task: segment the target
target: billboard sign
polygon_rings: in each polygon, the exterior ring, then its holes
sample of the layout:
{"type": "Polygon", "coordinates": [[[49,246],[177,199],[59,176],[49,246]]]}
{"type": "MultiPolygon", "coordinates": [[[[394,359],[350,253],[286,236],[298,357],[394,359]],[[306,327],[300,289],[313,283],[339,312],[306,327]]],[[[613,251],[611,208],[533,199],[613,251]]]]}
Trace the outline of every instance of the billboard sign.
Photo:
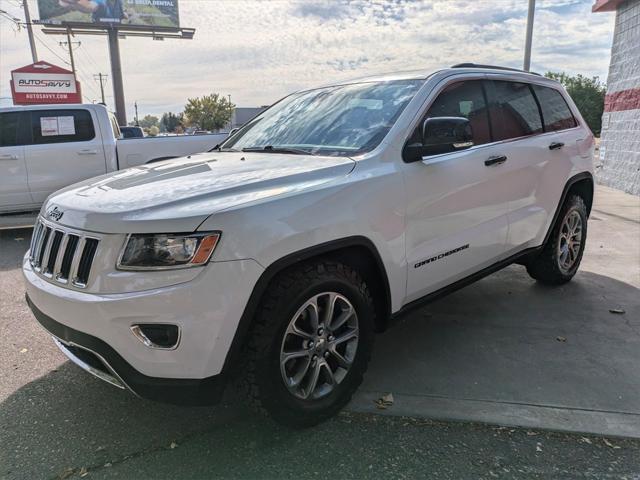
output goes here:
{"type": "Polygon", "coordinates": [[[178,0],[38,0],[40,23],[46,24],[80,26],[123,26],[154,29],[154,27],[179,29],[178,0]]]}
{"type": "Polygon", "coordinates": [[[51,104],[82,103],[80,85],[71,71],[58,67],[47,62],[42,61],[11,71],[11,88],[14,105],[51,104]]]}

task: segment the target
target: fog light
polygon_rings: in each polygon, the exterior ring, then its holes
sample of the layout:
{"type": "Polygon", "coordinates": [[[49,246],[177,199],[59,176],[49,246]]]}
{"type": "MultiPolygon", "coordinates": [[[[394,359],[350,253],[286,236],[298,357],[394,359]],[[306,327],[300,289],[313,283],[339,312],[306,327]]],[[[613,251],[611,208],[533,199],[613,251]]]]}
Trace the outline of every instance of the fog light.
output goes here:
{"type": "Polygon", "coordinates": [[[147,347],[157,349],[167,349],[171,350],[177,348],[180,338],[180,329],[177,325],[165,324],[137,324],[130,327],[133,334],[147,347]]]}

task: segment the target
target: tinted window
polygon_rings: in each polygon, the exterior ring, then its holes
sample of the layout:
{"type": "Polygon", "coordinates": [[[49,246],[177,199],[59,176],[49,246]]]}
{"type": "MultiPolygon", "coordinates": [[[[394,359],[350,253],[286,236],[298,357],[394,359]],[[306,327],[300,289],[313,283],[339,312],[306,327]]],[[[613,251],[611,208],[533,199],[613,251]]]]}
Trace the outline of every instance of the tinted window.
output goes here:
{"type": "Polygon", "coordinates": [[[89,111],[73,109],[75,110],[49,110],[33,111],[31,114],[31,122],[33,143],[38,144],[86,141],[95,138],[95,133],[92,119],[89,111]]]}
{"type": "Polygon", "coordinates": [[[19,144],[18,139],[18,134],[19,112],[0,113],[0,146],[14,146],[19,144]]]}
{"type": "Polygon", "coordinates": [[[438,117],[463,117],[468,119],[473,130],[474,144],[479,145],[491,142],[491,134],[489,124],[489,118],[481,81],[465,81],[455,83],[447,87],[439,95],[429,109],[425,118],[438,117]]]}
{"type": "Polygon", "coordinates": [[[529,85],[525,83],[501,81],[487,82],[493,87],[489,89],[491,93],[491,106],[490,110],[493,129],[494,139],[496,141],[520,137],[542,132],[543,130],[538,106],[529,85]]]}
{"type": "Polygon", "coordinates": [[[555,131],[575,127],[577,124],[566,102],[561,93],[554,89],[536,85],[532,85],[541,107],[545,127],[545,131],[555,131]]]}

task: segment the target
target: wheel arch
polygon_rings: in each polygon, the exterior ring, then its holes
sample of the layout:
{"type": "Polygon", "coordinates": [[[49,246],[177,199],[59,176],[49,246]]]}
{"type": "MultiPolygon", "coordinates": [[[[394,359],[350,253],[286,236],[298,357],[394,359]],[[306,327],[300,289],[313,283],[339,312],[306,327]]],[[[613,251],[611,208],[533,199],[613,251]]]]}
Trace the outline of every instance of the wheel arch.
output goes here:
{"type": "Polygon", "coordinates": [[[549,239],[557,220],[563,205],[570,194],[574,193],[582,197],[587,207],[587,213],[589,216],[592,207],[594,191],[594,181],[591,172],[582,172],[575,175],[568,180],[565,185],[553,217],[546,234],[542,245],[545,245],[549,239]]]}
{"type": "Polygon", "coordinates": [[[371,291],[376,311],[376,331],[383,331],[386,327],[391,314],[391,298],[389,282],[383,262],[377,249],[371,240],[363,236],[353,236],[334,240],[297,251],[275,261],[266,268],[256,283],[241,317],[223,367],[223,372],[232,371],[241,364],[242,351],[256,311],[264,294],[271,282],[278,274],[299,263],[316,259],[333,260],[346,264],[356,269],[363,277],[371,291]]]}

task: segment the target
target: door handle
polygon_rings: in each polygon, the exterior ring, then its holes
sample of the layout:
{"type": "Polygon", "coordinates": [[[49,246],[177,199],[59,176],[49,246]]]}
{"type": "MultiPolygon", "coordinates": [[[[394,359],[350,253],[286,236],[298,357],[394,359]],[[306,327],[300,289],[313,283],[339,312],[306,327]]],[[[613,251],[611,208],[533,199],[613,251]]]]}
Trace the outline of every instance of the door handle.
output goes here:
{"type": "Polygon", "coordinates": [[[17,160],[18,158],[18,156],[14,154],[2,154],[4,155],[0,155],[0,159],[3,160],[17,160]]]}
{"type": "Polygon", "coordinates": [[[551,150],[555,150],[560,149],[564,146],[564,143],[560,142],[554,142],[550,144],[548,148],[551,150]]]}
{"type": "Polygon", "coordinates": [[[84,149],[77,152],[80,155],[93,155],[97,154],[97,150],[93,149],[84,149]]]}
{"type": "Polygon", "coordinates": [[[503,155],[498,155],[500,156],[492,156],[488,158],[488,159],[484,161],[485,166],[489,166],[498,165],[503,163],[507,161],[507,156],[503,155]]]}

